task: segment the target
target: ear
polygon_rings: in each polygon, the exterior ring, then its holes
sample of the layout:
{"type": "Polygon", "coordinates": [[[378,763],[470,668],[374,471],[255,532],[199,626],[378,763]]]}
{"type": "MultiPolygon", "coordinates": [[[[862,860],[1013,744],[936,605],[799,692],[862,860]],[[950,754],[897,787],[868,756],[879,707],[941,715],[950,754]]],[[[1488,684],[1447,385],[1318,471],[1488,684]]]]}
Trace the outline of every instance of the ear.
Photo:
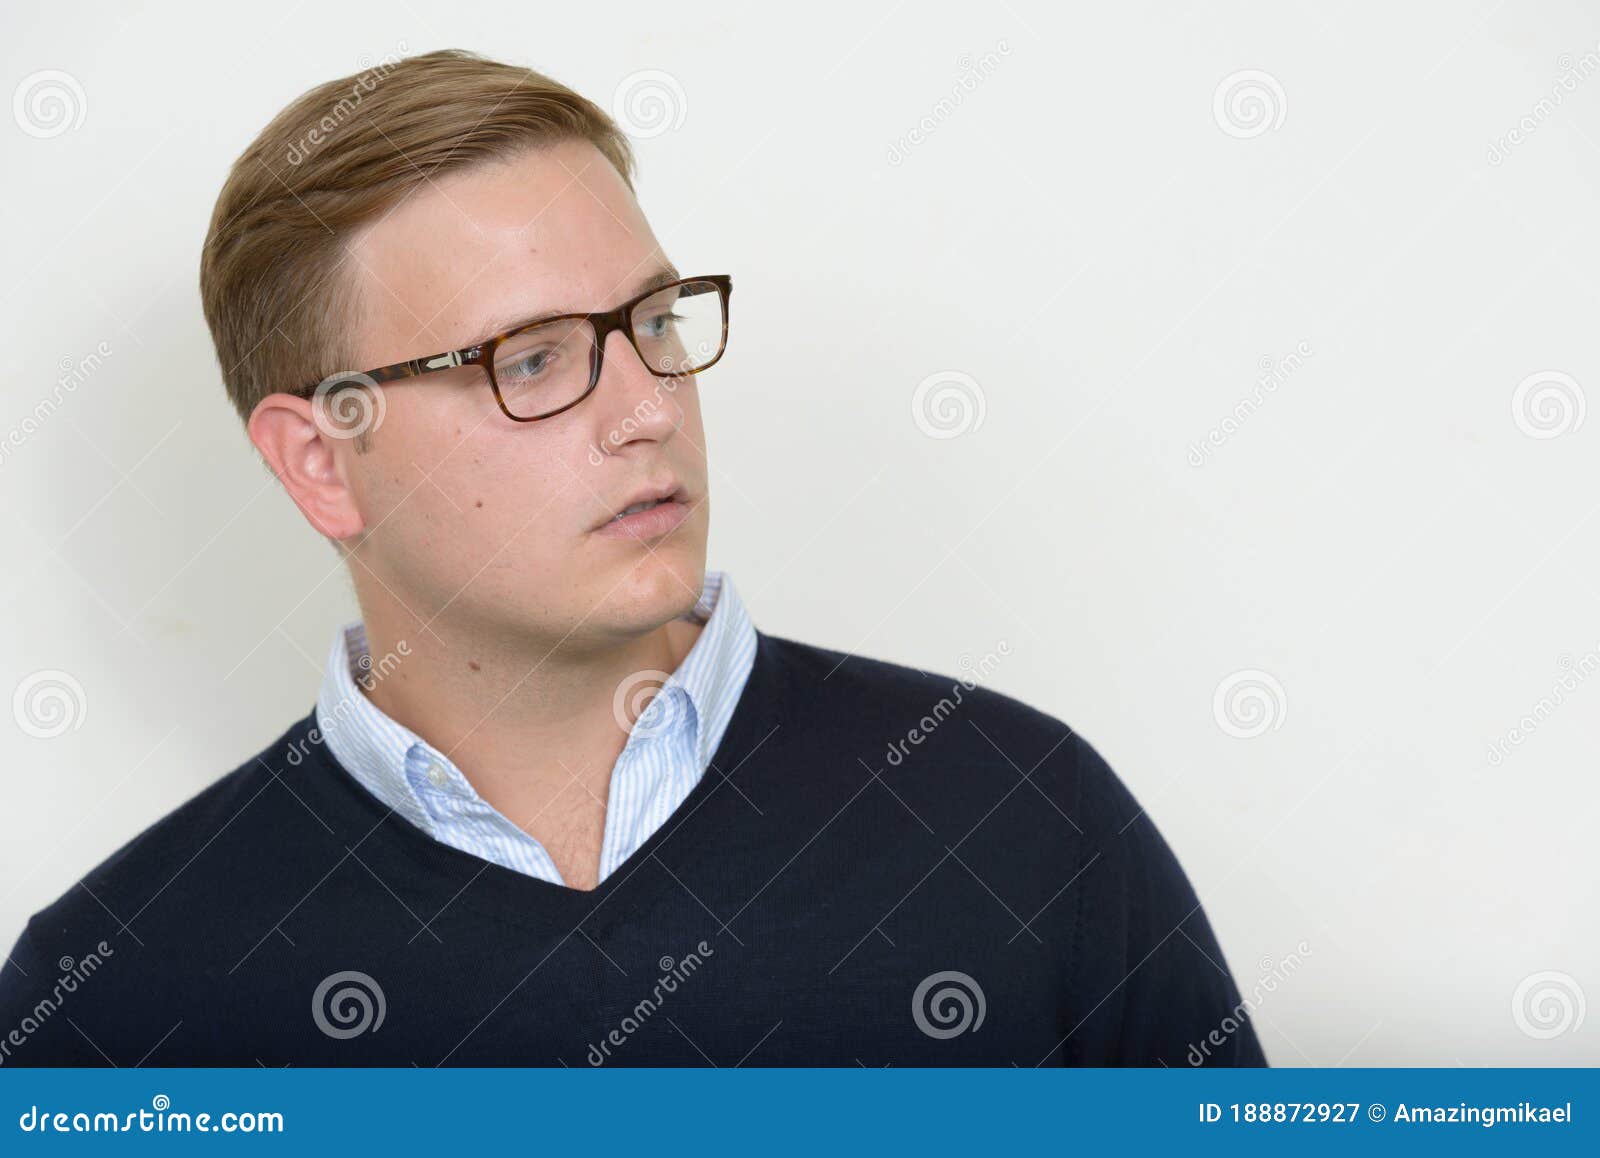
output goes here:
{"type": "Polygon", "coordinates": [[[335,437],[317,423],[313,400],[278,392],[263,399],[252,412],[246,427],[251,440],[306,519],[323,535],[341,542],[361,533],[365,525],[354,490],[347,477],[348,462],[353,449],[349,437],[335,437]]]}

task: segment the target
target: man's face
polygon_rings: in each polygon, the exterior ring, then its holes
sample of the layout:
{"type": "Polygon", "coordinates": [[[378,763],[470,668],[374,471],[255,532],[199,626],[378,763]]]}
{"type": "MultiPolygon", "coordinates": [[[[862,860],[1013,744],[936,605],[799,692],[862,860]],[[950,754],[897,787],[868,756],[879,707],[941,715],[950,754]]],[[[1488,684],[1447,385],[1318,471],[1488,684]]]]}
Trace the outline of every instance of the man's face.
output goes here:
{"type": "MultiPolygon", "coordinates": [[[[364,454],[345,440],[334,450],[358,506],[365,533],[349,541],[357,583],[380,598],[396,598],[423,622],[439,616],[473,634],[528,636],[573,647],[610,644],[656,627],[693,607],[703,580],[709,514],[703,428],[695,379],[659,379],[648,373],[624,333],[608,335],[599,385],[584,401],[562,413],[532,422],[514,422],[498,408],[482,367],[465,366],[385,384],[382,414],[364,454]],[[609,517],[655,485],[677,486],[688,513],[674,529],[650,538],[601,528],[609,517]]],[[[614,168],[588,143],[575,141],[427,184],[353,242],[351,271],[360,292],[356,369],[462,348],[536,314],[607,310],[637,295],[646,279],[670,267],[632,194],[614,168]]]]}

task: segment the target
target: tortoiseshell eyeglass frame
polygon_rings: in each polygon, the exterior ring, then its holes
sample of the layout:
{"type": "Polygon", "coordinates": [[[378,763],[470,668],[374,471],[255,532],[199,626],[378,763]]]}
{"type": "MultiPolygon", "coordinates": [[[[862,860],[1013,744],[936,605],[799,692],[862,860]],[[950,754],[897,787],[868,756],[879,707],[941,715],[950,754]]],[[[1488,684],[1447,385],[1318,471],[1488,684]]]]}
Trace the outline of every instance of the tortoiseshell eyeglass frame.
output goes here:
{"type": "Polygon", "coordinates": [[[405,361],[353,374],[342,374],[302,389],[302,396],[311,397],[329,382],[345,381],[374,385],[467,365],[479,365],[485,369],[498,407],[512,421],[529,422],[551,417],[574,407],[591,395],[599,383],[603,362],[603,351],[610,333],[621,330],[650,373],[661,378],[689,377],[715,365],[726,349],[732,280],[730,275],[712,275],[676,279],[650,288],[612,310],[551,316],[524,323],[495,335],[474,346],[405,361]],[[540,327],[567,321],[586,321],[591,327],[595,338],[590,354],[591,372],[587,387],[578,397],[557,408],[534,415],[518,415],[508,407],[493,369],[496,352],[504,341],[540,327]],[[639,350],[631,319],[634,308],[668,289],[692,285],[713,287],[720,297],[722,324],[719,346],[713,357],[692,371],[676,373],[657,370],[639,350]]]}

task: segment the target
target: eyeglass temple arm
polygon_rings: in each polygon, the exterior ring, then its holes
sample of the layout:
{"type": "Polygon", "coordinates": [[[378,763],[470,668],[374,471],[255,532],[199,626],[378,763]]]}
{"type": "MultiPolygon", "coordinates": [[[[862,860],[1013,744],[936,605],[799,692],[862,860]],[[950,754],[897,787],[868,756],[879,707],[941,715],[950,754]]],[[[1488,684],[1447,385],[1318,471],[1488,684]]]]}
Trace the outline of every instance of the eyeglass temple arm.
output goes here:
{"type": "Polygon", "coordinates": [[[380,383],[481,362],[484,348],[480,345],[461,350],[449,351],[427,358],[414,359],[369,371],[366,377],[380,383]]]}

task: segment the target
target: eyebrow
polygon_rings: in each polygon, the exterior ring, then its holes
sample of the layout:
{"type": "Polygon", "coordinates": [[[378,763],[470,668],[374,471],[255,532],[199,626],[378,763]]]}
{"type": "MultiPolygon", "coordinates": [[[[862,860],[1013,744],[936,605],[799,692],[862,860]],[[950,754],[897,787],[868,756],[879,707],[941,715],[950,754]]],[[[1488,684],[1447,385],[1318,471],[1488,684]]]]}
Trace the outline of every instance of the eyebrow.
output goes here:
{"type": "MultiPolygon", "coordinates": [[[[481,346],[493,338],[509,331],[537,324],[557,318],[590,312],[574,310],[552,310],[531,316],[502,316],[490,322],[481,332],[479,337],[462,348],[481,346]]],[[[681,280],[683,276],[669,262],[665,267],[637,282],[634,291],[629,297],[636,297],[681,280]]]]}

